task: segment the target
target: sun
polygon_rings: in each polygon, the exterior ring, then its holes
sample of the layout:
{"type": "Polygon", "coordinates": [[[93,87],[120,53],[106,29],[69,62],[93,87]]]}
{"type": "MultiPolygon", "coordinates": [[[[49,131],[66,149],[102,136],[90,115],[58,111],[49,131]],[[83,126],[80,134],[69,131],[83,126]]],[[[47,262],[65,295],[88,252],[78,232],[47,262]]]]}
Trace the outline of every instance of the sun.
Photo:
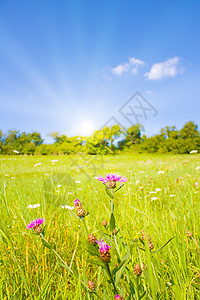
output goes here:
{"type": "Polygon", "coordinates": [[[94,125],[91,121],[87,120],[83,121],[80,125],[80,134],[83,136],[87,136],[91,135],[94,131],[95,129],[94,125]]]}

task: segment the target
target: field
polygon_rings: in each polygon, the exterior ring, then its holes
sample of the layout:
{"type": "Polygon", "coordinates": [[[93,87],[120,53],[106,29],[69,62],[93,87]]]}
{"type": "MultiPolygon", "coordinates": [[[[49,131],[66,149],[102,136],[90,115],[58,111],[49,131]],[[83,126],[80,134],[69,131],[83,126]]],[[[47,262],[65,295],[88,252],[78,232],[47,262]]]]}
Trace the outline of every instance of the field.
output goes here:
{"type": "Polygon", "coordinates": [[[127,299],[200,299],[200,247],[199,234],[200,224],[199,220],[200,204],[199,198],[200,172],[200,155],[143,155],[106,156],[102,159],[97,157],[87,157],[88,161],[83,164],[82,158],[63,156],[54,157],[50,156],[0,156],[0,198],[1,204],[0,235],[0,299],[115,299],[112,285],[107,280],[105,272],[100,265],[96,266],[87,261],[92,258],[87,250],[87,236],[82,219],[75,218],[71,212],[76,213],[60,205],[74,206],[74,200],[78,198],[89,215],[85,217],[85,222],[88,232],[94,234],[99,241],[102,237],[106,239],[107,230],[102,225],[103,219],[109,223],[110,217],[110,200],[105,191],[104,185],[95,178],[99,175],[105,176],[107,173],[114,172],[127,177],[128,181],[124,185],[115,195],[114,202],[114,212],[116,227],[119,231],[112,239],[110,270],[113,270],[122,257],[130,250],[128,259],[122,268],[123,272],[116,287],[118,294],[127,299]],[[40,235],[35,234],[34,230],[26,229],[27,224],[37,218],[44,218],[44,235],[49,244],[45,246],[40,235]],[[149,236],[145,235],[145,240],[141,240],[141,229],[150,236],[154,248],[150,251],[147,241],[149,236]],[[91,280],[96,284],[96,294],[88,291],[86,283],[91,280]],[[143,273],[138,277],[134,273],[135,264],[142,266],[143,273]],[[64,260],[62,264],[55,252],[64,260]],[[35,203],[41,206],[32,207],[35,203]]]}

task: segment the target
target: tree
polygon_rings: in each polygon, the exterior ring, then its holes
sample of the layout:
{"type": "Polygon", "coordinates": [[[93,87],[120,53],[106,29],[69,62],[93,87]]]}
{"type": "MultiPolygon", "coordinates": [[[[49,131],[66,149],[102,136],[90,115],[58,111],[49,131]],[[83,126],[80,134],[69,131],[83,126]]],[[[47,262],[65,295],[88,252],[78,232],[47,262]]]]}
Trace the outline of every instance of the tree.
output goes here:
{"type": "Polygon", "coordinates": [[[141,141],[141,130],[144,130],[143,126],[140,124],[136,124],[134,125],[133,125],[127,129],[125,141],[126,146],[130,147],[135,144],[139,144],[141,141]]]}
{"type": "Polygon", "coordinates": [[[41,134],[37,132],[32,132],[34,133],[30,134],[30,139],[33,144],[35,144],[35,146],[38,146],[42,144],[43,143],[43,139],[41,138],[41,134]]]}
{"type": "Polygon", "coordinates": [[[182,139],[192,138],[190,139],[192,139],[196,137],[199,137],[198,125],[197,125],[192,121],[190,121],[186,123],[180,131],[180,135],[182,139]]]}

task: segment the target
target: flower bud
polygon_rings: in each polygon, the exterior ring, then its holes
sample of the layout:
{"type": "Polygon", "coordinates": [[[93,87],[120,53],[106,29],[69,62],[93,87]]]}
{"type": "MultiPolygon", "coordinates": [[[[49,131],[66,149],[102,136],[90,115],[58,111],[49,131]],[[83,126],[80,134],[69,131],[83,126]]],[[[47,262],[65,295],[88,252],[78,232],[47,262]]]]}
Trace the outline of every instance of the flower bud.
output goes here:
{"type": "Polygon", "coordinates": [[[140,276],[142,272],[140,265],[136,264],[134,267],[134,273],[136,276],[140,276]]]}
{"type": "Polygon", "coordinates": [[[104,220],[103,220],[102,224],[105,228],[107,226],[107,222],[104,220]]]}
{"type": "Polygon", "coordinates": [[[104,252],[100,251],[100,257],[103,262],[108,263],[109,263],[111,259],[111,255],[109,251],[104,252]]]}
{"type": "Polygon", "coordinates": [[[78,208],[77,209],[77,216],[81,217],[85,217],[86,212],[85,212],[84,208],[80,207],[78,208]]]}
{"type": "Polygon", "coordinates": [[[42,231],[42,229],[40,225],[37,225],[33,227],[33,228],[37,234],[40,234],[42,231]]]}
{"type": "Polygon", "coordinates": [[[88,288],[92,291],[96,290],[95,289],[95,283],[91,281],[88,281],[88,288]]]}
{"type": "Polygon", "coordinates": [[[191,238],[192,237],[192,233],[189,231],[185,232],[187,233],[187,237],[191,238]]]}
{"type": "Polygon", "coordinates": [[[112,233],[114,235],[116,235],[117,231],[117,229],[114,229],[112,233]]]}
{"type": "Polygon", "coordinates": [[[91,245],[95,245],[96,243],[96,238],[93,234],[89,234],[88,237],[88,241],[91,245]]]}

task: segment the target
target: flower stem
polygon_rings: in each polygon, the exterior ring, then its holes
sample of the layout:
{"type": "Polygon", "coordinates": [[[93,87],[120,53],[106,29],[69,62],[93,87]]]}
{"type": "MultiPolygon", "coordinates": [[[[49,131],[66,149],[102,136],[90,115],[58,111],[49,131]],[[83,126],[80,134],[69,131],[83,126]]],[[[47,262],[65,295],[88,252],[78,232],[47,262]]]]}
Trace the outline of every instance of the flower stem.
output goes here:
{"type": "Polygon", "coordinates": [[[139,300],[140,299],[139,296],[139,279],[137,275],[136,280],[136,299],[139,300]]]}
{"type": "Polygon", "coordinates": [[[113,201],[114,195],[114,191],[112,188],[111,191],[112,197],[110,201],[111,209],[111,213],[114,213],[114,208],[113,201]]]}
{"type": "Polygon", "coordinates": [[[108,263],[106,263],[107,268],[109,276],[110,276],[110,279],[112,283],[115,293],[116,295],[118,292],[115,285],[112,274],[111,273],[108,263]]]}
{"type": "Polygon", "coordinates": [[[89,234],[88,231],[85,221],[85,218],[82,218],[82,221],[84,225],[87,236],[89,234]]]}

